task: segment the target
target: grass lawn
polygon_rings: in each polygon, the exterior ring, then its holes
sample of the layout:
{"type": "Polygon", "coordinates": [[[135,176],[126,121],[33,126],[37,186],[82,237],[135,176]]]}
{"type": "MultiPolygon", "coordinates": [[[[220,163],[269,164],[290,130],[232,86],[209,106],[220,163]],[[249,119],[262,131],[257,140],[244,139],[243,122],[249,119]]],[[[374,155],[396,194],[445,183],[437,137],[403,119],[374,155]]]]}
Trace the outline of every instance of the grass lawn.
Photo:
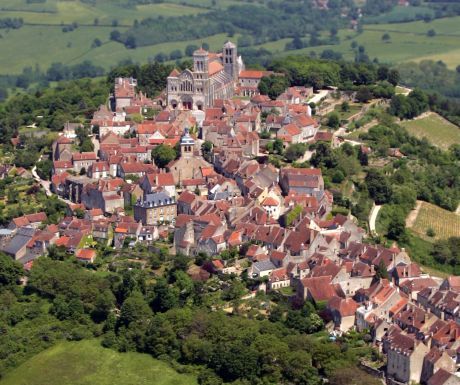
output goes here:
{"type": "Polygon", "coordinates": [[[435,231],[435,235],[434,239],[446,239],[453,236],[460,237],[460,215],[454,213],[434,205],[426,202],[422,202],[419,212],[411,229],[416,235],[424,239],[431,240],[426,234],[427,229],[431,228],[435,231]]]}
{"type": "Polygon", "coordinates": [[[190,375],[183,375],[176,372],[165,363],[154,359],[149,355],[137,353],[121,353],[101,347],[98,340],[86,340],[78,342],[66,342],[60,343],[51,348],[36,355],[9,373],[0,381],[0,385],[88,385],[92,384],[105,385],[145,385],[149,384],[162,385],[197,385],[196,379],[190,375]]]}
{"type": "Polygon", "coordinates": [[[334,111],[338,113],[341,121],[343,120],[347,120],[352,116],[358,113],[362,109],[362,105],[358,104],[350,104],[349,106],[349,110],[347,111],[342,111],[341,106],[342,105],[336,105],[334,109],[334,111]]]}
{"type": "Polygon", "coordinates": [[[443,149],[447,149],[452,144],[460,143],[460,128],[435,113],[432,113],[423,118],[407,121],[401,123],[411,134],[419,138],[425,137],[433,144],[443,149]]]}

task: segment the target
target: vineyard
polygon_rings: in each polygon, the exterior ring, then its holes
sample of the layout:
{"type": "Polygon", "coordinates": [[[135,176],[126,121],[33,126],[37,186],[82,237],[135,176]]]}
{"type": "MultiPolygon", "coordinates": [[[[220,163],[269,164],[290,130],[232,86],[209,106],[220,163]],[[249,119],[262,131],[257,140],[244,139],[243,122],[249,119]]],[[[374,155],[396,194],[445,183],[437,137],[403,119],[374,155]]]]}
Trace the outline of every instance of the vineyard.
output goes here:
{"type": "Polygon", "coordinates": [[[411,228],[416,234],[425,239],[446,239],[453,236],[460,237],[460,215],[454,213],[443,209],[430,203],[422,202],[416,218],[411,228]],[[427,236],[428,229],[432,229],[434,232],[434,236],[432,237],[427,236]]]}

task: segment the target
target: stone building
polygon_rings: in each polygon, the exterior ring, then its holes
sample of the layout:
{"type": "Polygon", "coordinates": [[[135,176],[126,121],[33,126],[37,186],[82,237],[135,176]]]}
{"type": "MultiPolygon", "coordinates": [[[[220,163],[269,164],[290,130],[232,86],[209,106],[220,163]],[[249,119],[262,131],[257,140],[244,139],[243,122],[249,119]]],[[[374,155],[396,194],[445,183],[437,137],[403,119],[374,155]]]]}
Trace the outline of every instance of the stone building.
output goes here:
{"type": "Polygon", "coordinates": [[[213,105],[213,101],[217,99],[229,99],[233,97],[240,73],[244,68],[242,58],[237,55],[237,48],[235,44],[228,42],[223,47],[222,53],[210,53],[201,48],[194,52],[193,57],[193,70],[186,69],[181,72],[175,69],[171,73],[167,79],[167,101],[168,105],[175,109],[176,108],[191,110],[202,110],[213,105]]]}
{"type": "Polygon", "coordinates": [[[195,140],[191,137],[187,128],[186,128],[180,142],[181,155],[179,159],[172,161],[167,167],[173,176],[176,185],[180,185],[183,180],[191,179],[202,178],[202,169],[212,168],[212,165],[205,161],[199,153],[199,149],[195,151],[195,140]]]}
{"type": "Polygon", "coordinates": [[[162,191],[156,193],[146,194],[143,200],[138,200],[134,207],[134,218],[136,222],[141,221],[143,225],[158,225],[165,222],[174,223],[177,213],[177,208],[175,198],[172,198],[166,193],[162,191]]]}

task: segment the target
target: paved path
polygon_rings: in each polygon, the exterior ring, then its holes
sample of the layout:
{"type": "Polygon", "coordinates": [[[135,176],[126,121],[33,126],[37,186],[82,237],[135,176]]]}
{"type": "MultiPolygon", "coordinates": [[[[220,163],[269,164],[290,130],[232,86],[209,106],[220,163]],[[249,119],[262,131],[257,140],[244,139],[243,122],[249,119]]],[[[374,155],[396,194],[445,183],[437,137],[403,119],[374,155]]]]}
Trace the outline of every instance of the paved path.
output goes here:
{"type": "Polygon", "coordinates": [[[52,195],[52,193],[50,189],[50,182],[48,181],[42,180],[39,176],[36,171],[36,166],[34,166],[31,171],[34,178],[37,182],[41,184],[45,191],[45,194],[49,197],[53,196],[52,195]]]}
{"type": "Polygon", "coordinates": [[[378,214],[382,206],[383,205],[374,205],[373,209],[371,211],[369,218],[369,228],[371,233],[376,233],[375,225],[378,214]]]}

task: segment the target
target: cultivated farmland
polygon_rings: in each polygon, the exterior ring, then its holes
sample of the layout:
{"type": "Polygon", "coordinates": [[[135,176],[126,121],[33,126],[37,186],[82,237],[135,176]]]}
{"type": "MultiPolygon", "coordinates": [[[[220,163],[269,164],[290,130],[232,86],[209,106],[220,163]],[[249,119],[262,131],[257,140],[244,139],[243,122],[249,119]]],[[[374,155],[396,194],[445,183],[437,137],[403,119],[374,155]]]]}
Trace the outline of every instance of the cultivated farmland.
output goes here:
{"type": "Polygon", "coordinates": [[[411,227],[412,231],[422,238],[424,239],[431,239],[426,235],[428,229],[434,229],[435,235],[432,239],[446,239],[453,236],[460,237],[460,215],[443,209],[435,205],[422,201],[417,215],[411,227]]]}
{"type": "Polygon", "coordinates": [[[426,138],[433,144],[443,149],[447,149],[450,145],[460,143],[460,128],[435,113],[430,113],[423,117],[412,120],[402,122],[401,124],[413,135],[419,138],[426,138]]]}

